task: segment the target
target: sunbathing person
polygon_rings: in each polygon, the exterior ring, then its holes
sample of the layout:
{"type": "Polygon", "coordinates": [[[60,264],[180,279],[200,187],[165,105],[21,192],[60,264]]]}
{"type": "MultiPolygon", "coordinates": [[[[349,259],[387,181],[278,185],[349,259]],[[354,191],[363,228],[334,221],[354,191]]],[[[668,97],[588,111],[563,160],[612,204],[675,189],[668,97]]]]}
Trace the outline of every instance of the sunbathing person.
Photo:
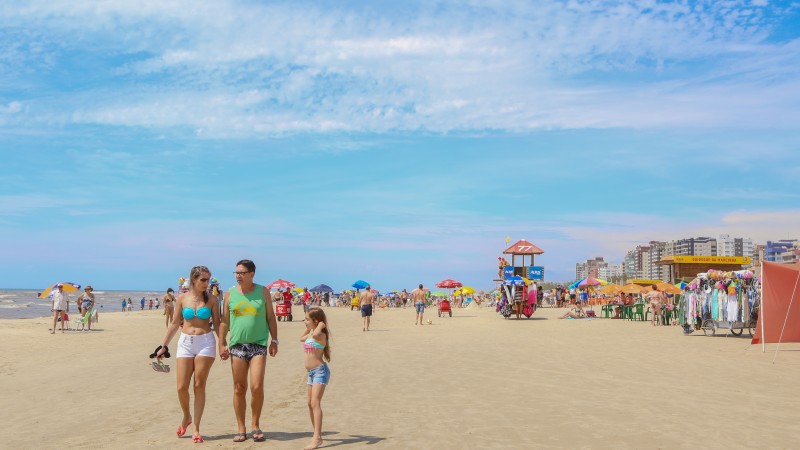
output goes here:
{"type": "Polygon", "coordinates": [[[562,319],[571,318],[575,319],[584,318],[585,314],[583,310],[580,305],[581,304],[576,303],[563,315],[557,318],[562,319]]]}

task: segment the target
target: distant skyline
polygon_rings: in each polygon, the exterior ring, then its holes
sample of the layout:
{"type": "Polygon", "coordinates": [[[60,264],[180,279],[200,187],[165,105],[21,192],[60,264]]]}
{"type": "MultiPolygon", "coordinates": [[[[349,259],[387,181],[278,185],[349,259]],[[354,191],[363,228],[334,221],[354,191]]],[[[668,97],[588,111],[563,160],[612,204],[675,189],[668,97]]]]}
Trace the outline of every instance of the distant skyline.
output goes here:
{"type": "Polygon", "coordinates": [[[800,6],[796,2],[734,1],[689,2],[408,2],[377,5],[359,2],[68,2],[24,1],[0,7],[0,288],[43,288],[59,280],[90,284],[101,290],[167,289],[196,264],[208,265],[226,288],[233,285],[234,262],[245,257],[256,261],[259,283],[283,277],[308,288],[324,282],[338,291],[363,278],[380,290],[403,289],[453,278],[480,289],[492,289],[497,258],[510,240],[527,239],[546,251],[535,262],[545,267],[547,282],[572,280],[576,263],[599,256],[619,263],[627,250],[650,241],[727,234],[759,242],[800,237],[800,6]]]}

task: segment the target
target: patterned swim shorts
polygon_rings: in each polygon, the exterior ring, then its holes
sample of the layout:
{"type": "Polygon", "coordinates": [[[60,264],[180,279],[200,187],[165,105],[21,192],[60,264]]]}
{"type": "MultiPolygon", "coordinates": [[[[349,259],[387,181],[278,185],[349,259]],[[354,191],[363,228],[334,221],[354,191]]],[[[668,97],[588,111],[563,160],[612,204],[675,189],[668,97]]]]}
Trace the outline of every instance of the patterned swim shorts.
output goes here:
{"type": "Polygon", "coordinates": [[[253,357],[258,356],[266,355],[267,351],[267,347],[258,344],[250,343],[241,343],[233,345],[228,349],[231,355],[249,362],[253,357]]]}

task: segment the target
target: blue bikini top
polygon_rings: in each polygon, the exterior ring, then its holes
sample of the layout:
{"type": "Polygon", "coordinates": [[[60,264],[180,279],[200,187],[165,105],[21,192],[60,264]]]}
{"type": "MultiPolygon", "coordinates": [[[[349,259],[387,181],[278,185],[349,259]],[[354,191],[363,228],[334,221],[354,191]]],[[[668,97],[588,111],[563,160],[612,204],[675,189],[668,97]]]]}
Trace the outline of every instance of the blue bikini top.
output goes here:
{"type": "Polygon", "coordinates": [[[203,320],[208,320],[211,316],[211,309],[205,306],[196,310],[192,308],[188,307],[183,307],[182,312],[183,318],[186,320],[190,320],[196,317],[197,318],[203,320]]]}

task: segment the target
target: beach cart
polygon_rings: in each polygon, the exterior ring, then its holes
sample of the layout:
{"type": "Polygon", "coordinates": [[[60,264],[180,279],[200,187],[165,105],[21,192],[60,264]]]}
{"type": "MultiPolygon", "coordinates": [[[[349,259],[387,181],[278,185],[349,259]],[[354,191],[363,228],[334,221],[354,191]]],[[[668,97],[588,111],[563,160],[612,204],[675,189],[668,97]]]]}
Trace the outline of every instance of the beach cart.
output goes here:
{"type": "Polygon", "coordinates": [[[452,311],[450,301],[447,299],[443,299],[438,302],[438,317],[442,317],[445,313],[449,314],[449,317],[452,317],[452,311]]]}
{"type": "Polygon", "coordinates": [[[292,311],[292,307],[291,303],[277,303],[276,306],[276,316],[278,321],[281,321],[281,317],[285,321],[293,321],[292,311]]]}

